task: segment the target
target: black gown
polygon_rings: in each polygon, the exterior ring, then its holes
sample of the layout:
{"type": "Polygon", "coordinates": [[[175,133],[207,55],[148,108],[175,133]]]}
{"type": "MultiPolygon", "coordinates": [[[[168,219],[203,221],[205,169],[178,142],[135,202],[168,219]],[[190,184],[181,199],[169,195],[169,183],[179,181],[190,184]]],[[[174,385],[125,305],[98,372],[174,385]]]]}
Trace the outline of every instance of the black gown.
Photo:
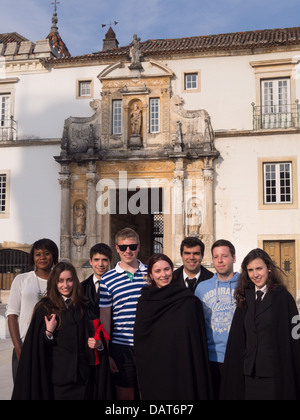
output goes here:
{"type": "MultiPolygon", "coordinates": [[[[61,328],[56,328],[53,341],[47,338],[45,332],[46,327],[44,318],[47,314],[46,308],[41,304],[35,312],[26,336],[22,350],[12,397],[12,400],[52,400],[56,399],[75,400],[92,399],[87,393],[87,385],[92,366],[95,362],[94,350],[88,348],[87,342],[89,337],[93,337],[95,332],[87,312],[79,309],[70,308],[63,311],[61,328]]],[[[102,389],[106,389],[105,377],[102,389]]]]}
{"type": "Polygon", "coordinates": [[[206,336],[202,304],[190,291],[175,281],[161,289],[147,286],[142,289],[137,308],[134,336],[134,345],[139,386],[142,400],[202,400],[211,399],[212,395],[206,336]]]}
{"type": "MultiPolygon", "coordinates": [[[[274,373],[275,387],[275,400],[300,400],[300,338],[293,337],[293,330],[296,326],[293,320],[298,320],[299,314],[295,301],[288,291],[280,286],[273,291],[268,293],[272,294],[271,299],[265,301],[264,307],[260,307],[260,311],[269,307],[272,319],[271,325],[272,349],[276,361],[274,373]]],[[[245,331],[245,317],[248,311],[254,311],[253,307],[255,304],[254,289],[250,290],[246,289],[247,303],[244,308],[237,308],[234,315],[228,340],[225,357],[220,396],[222,400],[245,400],[245,377],[244,373],[245,361],[246,338],[245,331]]]]}

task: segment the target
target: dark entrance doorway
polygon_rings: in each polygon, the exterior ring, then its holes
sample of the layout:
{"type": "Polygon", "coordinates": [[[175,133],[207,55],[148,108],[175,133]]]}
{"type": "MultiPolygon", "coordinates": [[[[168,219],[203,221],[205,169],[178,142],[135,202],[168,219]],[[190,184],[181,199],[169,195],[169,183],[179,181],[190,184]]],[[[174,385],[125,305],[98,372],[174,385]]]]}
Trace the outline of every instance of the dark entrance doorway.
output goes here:
{"type": "Polygon", "coordinates": [[[135,191],[121,190],[115,190],[116,198],[116,209],[115,214],[110,214],[110,228],[111,242],[113,249],[113,263],[117,262],[119,258],[115,248],[115,236],[117,232],[126,227],[134,229],[139,235],[141,244],[140,248],[139,259],[146,264],[150,256],[154,253],[163,252],[163,230],[164,226],[163,219],[163,193],[161,188],[149,189],[135,191]]]}

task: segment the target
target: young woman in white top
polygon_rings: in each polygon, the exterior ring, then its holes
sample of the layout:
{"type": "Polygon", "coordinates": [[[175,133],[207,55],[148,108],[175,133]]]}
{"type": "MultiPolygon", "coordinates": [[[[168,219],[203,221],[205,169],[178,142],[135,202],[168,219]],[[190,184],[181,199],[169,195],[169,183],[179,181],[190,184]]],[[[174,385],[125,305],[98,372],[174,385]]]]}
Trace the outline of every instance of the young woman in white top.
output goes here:
{"type": "Polygon", "coordinates": [[[13,378],[15,377],[22,346],[32,317],[33,310],[36,304],[40,299],[46,290],[47,286],[47,282],[53,266],[58,263],[58,247],[51,239],[40,239],[34,243],[29,255],[29,266],[32,271],[18,275],[14,280],[11,287],[9,301],[7,307],[6,315],[8,318],[8,325],[10,334],[14,347],[12,364],[13,378]]]}

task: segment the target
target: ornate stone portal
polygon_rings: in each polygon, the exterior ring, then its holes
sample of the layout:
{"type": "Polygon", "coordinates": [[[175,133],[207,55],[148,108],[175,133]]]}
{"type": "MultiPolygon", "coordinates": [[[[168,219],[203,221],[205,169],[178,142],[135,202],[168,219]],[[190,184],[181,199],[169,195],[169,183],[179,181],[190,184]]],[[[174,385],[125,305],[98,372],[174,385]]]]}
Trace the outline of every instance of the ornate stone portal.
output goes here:
{"type": "Polygon", "coordinates": [[[180,244],[185,235],[200,237],[209,249],[214,239],[214,161],[219,155],[214,146],[214,135],[209,116],[205,110],[185,110],[182,97],[172,95],[173,72],[161,63],[151,60],[142,60],[139,48],[139,40],[135,35],[131,50],[131,61],[118,62],[108,67],[97,76],[102,86],[102,100],[94,100],[90,104],[95,113],[89,118],[70,118],[65,121],[61,146],[61,155],[55,158],[61,164],[60,181],[62,190],[61,227],[61,256],[72,260],[78,269],[88,259],[90,247],[100,241],[108,243],[114,248],[114,235],[121,227],[130,226],[137,229],[142,239],[141,259],[146,260],[159,243],[160,249],[171,257],[177,266],[181,264],[180,244]],[[158,215],[163,225],[163,234],[155,237],[158,215]]]}

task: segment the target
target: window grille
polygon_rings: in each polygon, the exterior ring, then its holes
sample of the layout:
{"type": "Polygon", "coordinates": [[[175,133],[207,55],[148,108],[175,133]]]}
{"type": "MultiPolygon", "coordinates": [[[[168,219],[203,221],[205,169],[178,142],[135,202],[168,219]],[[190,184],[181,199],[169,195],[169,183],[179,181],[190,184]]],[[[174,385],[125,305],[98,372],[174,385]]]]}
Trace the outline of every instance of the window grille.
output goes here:
{"type": "Polygon", "coordinates": [[[9,290],[12,282],[15,276],[21,273],[28,272],[28,264],[29,254],[23,251],[10,249],[2,249],[0,252],[0,289],[5,290],[9,290]]]}

